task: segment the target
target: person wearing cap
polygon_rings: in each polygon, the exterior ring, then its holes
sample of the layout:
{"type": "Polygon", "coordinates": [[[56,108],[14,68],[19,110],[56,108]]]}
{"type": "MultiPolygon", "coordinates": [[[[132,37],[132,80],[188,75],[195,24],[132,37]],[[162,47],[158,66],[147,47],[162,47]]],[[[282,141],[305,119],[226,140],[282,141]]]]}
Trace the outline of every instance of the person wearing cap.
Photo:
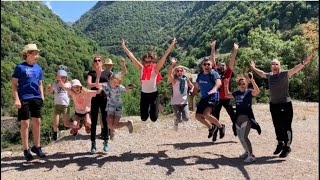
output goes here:
{"type": "Polygon", "coordinates": [[[142,63],[139,62],[131,51],[126,47],[125,41],[123,38],[121,45],[124,51],[134,64],[140,72],[141,74],[140,78],[141,86],[140,110],[140,116],[142,121],[146,121],[150,117],[151,121],[155,122],[158,118],[159,114],[160,101],[159,94],[157,89],[157,85],[162,78],[160,72],[160,70],[164,63],[167,57],[173,48],[176,43],[176,38],[174,37],[170,45],[161,58],[158,63],[154,64],[157,59],[157,56],[155,52],[148,52],[143,55],[141,59],[142,63]]]}
{"type": "Polygon", "coordinates": [[[69,93],[73,100],[75,108],[75,112],[74,116],[73,127],[70,132],[72,134],[75,136],[78,134],[78,130],[81,128],[80,123],[81,119],[82,120],[84,121],[85,131],[89,134],[91,131],[91,119],[90,115],[91,107],[91,101],[92,97],[94,97],[98,94],[100,94],[102,90],[101,88],[97,90],[89,90],[82,86],[82,85],[78,79],[73,79],[71,82],[71,88],[68,88],[59,75],[58,76],[58,81],[60,86],[69,93]]]}
{"type": "Polygon", "coordinates": [[[194,86],[190,80],[185,76],[185,68],[182,66],[178,66],[174,67],[176,63],[176,58],[171,58],[171,63],[168,70],[168,78],[172,86],[172,91],[171,104],[176,118],[174,121],[174,126],[175,130],[178,130],[178,124],[182,122],[182,120],[187,121],[190,119],[189,115],[188,94],[188,88],[190,88],[189,92],[192,93],[194,88],[194,86]]]}
{"type": "MultiPolygon", "coordinates": [[[[60,115],[61,114],[63,115],[64,125],[66,127],[71,128],[73,127],[73,123],[69,121],[69,115],[70,111],[69,102],[70,102],[68,92],[61,87],[60,86],[57,80],[53,85],[49,84],[47,86],[46,91],[47,95],[52,94],[50,93],[54,92],[54,104],[53,127],[53,134],[52,138],[55,142],[58,138],[58,131],[60,115]]],[[[57,73],[57,77],[60,76],[63,82],[67,88],[71,88],[71,85],[69,81],[68,83],[68,76],[66,71],[64,70],[59,70],[57,73]]]]}
{"type": "MultiPolygon", "coordinates": [[[[211,53],[210,57],[212,64],[213,68],[216,69],[219,74],[221,78],[221,86],[219,94],[219,101],[215,109],[212,113],[212,115],[216,117],[219,121],[220,117],[220,113],[223,106],[224,107],[228,114],[233,124],[232,128],[235,136],[236,134],[235,122],[236,120],[236,115],[234,111],[231,103],[231,99],[226,94],[226,90],[229,90],[229,87],[232,76],[232,72],[234,67],[235,62],[238,48],[238,46],[235,42],[233,45],[233,50],[227,67],[226,64],[222,62],[218,63],[218,67],[215,60],[215,48],[216,40],[213,40],[211,44],[211,53]]],[[[214,133],[212,136],[212,141],[215,142],[217,138],[217,131],[214,131],[214,133]]],[[[215,124],[214,126],[213,124],[214,128],[216,128],[215,124]]]]}
{"type": "Polygon", "coordinates": [[[260,77],[268,79],[268,83],[270,94],[270,100],[269,105],[271,114],[276,136],[278,143],[276,148],[273,154],[276,155],[280,153],[279,157],[283,158],[287,157],[291,150],[290,146],[292,142],[292,131],[293,109],[291,99],[289,95],[289,78],[301,70],[311,61],[315,51],[314,49],[309,56],[299,64],[289,70],[282,70],[280,62],[278,59],[273,59],[271,62],[271,72],[267,73],[257,68],[255,62],[251,61],[250,65],[251,69],[257,73],[260,77]]]}
{"type": "Polygon", "coordinates": [[[20,123],[20,132],[24,155],[25,159],[29,161],[33,159],[31,152],[35,153],[41,158],[47,157],[46,156],[41,149],[40,140],[41,109],[43,105],[44,96],[43,85],[43,72],[41,67],[37,64],[37,60],[39,56],[39,50],[36,44],[27,44],[23,49],[22,54],[24,62],[23,62],[15,67],[12,77],[12,91],[14,99],[14,104],[18,111],[18,120],[20,123]],[[30,150],[29,145],[29,120],[31,117],[32,123],[33,141],[34,145],[30,150]]]}

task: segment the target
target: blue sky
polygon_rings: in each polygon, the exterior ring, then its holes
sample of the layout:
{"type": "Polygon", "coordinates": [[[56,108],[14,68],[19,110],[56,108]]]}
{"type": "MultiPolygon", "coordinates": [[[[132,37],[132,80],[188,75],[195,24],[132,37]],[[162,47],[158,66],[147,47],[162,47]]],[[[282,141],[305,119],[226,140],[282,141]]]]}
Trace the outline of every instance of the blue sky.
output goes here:
{"type": "Polygon", "coordinates": [[[81,16],[82,15],[93,7],[98,1],[44,1],[42,2],[46,5],[65,22],[74,22],[80,18],[81,16]]]}

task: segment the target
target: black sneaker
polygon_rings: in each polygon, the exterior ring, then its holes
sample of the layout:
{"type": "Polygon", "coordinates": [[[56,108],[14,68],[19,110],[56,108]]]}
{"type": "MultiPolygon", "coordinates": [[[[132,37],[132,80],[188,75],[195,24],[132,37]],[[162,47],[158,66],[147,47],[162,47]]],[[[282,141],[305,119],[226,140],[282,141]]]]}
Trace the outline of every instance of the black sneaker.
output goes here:
{"type": "Polygon", "coordinates": [[[278,143],[277,147],[276,148],[276,149],[273,154],[276,155],[280,153],[281,153],[282,149],[283,151],[284,145],[282,143],[278,143]]]}
{"type": "Polygon", "coordinates": [[[24,156],[26,160],[26,161],[30,161],[33,160],[33,157],[30,151],[30,149],[26,150],[24,150],[24,156]]]}
{"type": "Polygon", "coordinates": [[[54,132],[52,138],[54,141],[57,141],[58,137],[58,133],[56,132],[54,132]]]}
{"type": "Polygon", "coordinates": [[[222,128],[219,128],[219,136],[221,140],[225,135],[225,126],[226,125],[222,124],[222,128]]]}
{"type": "Polygon", "coordinates": [[[215,126],[213,124],[210,129],[207,131],[209,131],[208,138],[211,138],[213,135],[214,129],[215,131],[215,126]]]}
{"type": "Polygon", "coordinates": [[[217,139],[217,136],[218,130],[217,126],[214,126],[214,130],[212,138],[212,140],[214,143],[217,139]]]}
{"type": "Polygon", "coordinates": [[[291,152],[291,148],[288,146],[284,146],[282,151],[280,155],[278,156],[282,158],[289,156],[287,155],[291,152]]]}
{"type": "Polygon", "coordinates": [[[33,146],[31,149],[32,152],[36,154],[37,154],[38,157],[43,158],[47,156],[42,152],[41,147],[37,147],[33,146]]]}

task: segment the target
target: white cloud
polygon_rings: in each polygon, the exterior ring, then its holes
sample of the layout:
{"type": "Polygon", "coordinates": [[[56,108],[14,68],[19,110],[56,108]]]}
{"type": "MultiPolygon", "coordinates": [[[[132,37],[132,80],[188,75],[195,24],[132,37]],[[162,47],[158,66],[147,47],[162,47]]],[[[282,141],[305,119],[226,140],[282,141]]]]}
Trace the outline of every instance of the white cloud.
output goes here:
{"type": "Polygon", "coordinates": [[[49,1],[45,1],[44,3],[51,11],[52,9],[51,2],[49,1]]]}

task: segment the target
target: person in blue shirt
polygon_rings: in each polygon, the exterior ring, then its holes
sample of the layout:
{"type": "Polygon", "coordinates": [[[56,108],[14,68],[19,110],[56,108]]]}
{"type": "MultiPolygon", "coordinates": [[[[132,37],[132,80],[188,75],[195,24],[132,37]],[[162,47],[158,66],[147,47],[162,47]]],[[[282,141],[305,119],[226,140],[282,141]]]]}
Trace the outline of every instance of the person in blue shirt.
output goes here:
{"type": "Polygon", "coordinates": [[[220,123],[211,113],[214,111],[219,101],[219,91],[218,91],[221,85],[221,82],[219,74],[213,69],[212,70],[212,65],[210,60],[206,58],[202,60],[201,65],[201,71],[198,75],[196,81],[196,89],[200,89],[201,97],[200,101],[197,106],[196,115],[196,119],[203,124],[208,127],[209,131],[208,139],[209,138],[211,138],[214,132],[215,131],[219,130],[220,134],[220,139],[224,137],[225,133],[225,125],[220,123]],[[214,124],[215,126],[211,125],[214,124]]]}
{"type": "Polygon", "coordinates": [[[32,160],[33,158],[31,151],[36,154],[41,158],[47,156],[42,152],[40,144],[40,139],[41,109],[43,105],[44,95],[43,86],[42,82],[43,78],[42,68],[37,64],[37,59],[39,56],[39,50],[35,44],[29,44],[23,47],[23,52],[22,50],[24,62],[20,64],[15,67],[14,72],[12,76],[12,91],[14,99],[14,104],[18,111],[18,121],[20,121],[20,134],[21,136],[25,159],[28,161],[32,160]],[[30,150],[28,141],[29,139],[28,131],[29,127],[29,120],[31,116],[32,121],[33,141],[34,145],[30,150]]]}

